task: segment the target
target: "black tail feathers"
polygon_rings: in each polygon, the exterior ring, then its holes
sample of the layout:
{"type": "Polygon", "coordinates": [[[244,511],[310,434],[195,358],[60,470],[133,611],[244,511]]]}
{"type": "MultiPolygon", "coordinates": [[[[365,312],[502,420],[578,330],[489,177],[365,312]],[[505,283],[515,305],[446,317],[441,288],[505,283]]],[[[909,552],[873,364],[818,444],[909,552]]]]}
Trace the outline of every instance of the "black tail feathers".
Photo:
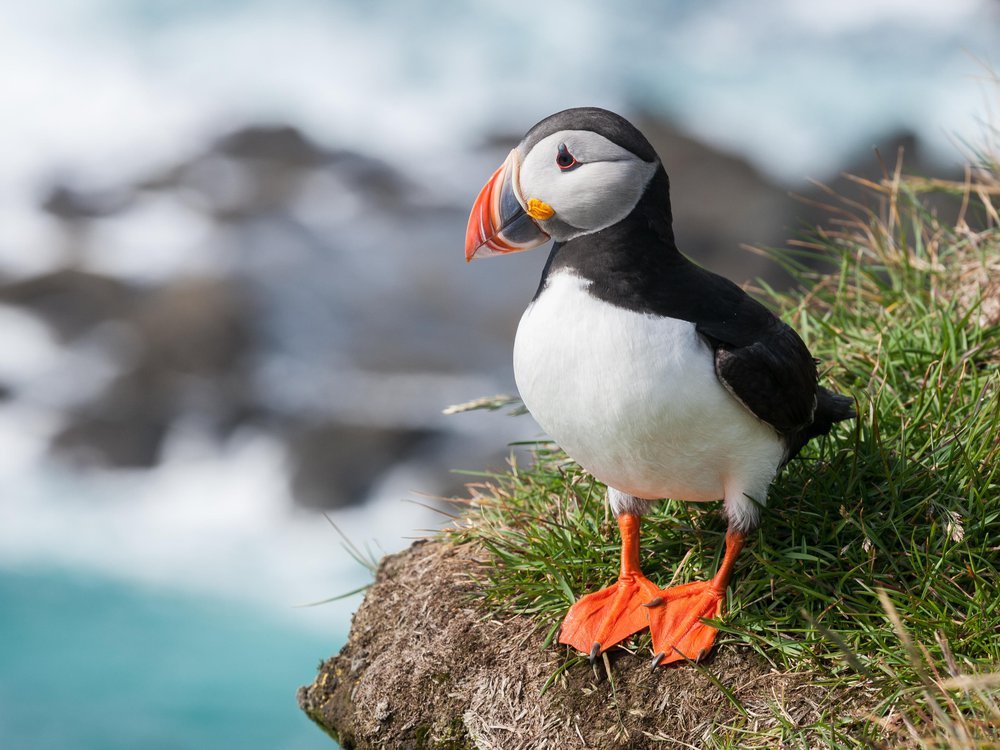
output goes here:
{"type": "Polygon", "coordinates": [[[835,423],[856,417],[853,399],[820,386],[817,391],[817,404],[812,422],[802,428],[790,437],[788,455],[786,461],[793,459],[805,444],[811,439],[828,433],[835,423]]]}
{"type": "Polygon", "coordinates": [[[819,429],[812,436],[823,434],[827,433],[836,422],[854,418],[857,416],[854,406],[854,400],[850,397],[839,394],[820,386],[817,395],[817,405],[812,426],[819,429]]]}

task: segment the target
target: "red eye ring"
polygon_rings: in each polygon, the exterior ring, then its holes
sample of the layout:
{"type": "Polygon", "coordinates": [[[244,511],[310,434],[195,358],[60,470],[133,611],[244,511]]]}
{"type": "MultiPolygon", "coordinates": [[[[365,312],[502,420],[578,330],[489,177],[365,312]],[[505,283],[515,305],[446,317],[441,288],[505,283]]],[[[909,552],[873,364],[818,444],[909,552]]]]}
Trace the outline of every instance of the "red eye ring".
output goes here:
{"type": "Polygon", "coordinates": [[[556,163],[560,170],[564,171],[568,171],[579,165],[576,158],[570,153],[565,143],[560,143],[557,150],[556,163]]]}

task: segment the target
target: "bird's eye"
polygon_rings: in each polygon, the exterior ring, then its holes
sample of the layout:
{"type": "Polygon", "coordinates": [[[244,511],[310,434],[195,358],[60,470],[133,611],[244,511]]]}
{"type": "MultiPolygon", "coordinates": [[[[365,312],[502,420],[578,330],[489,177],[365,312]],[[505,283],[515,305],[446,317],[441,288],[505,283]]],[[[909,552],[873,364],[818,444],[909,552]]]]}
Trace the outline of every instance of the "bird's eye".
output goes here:
{"type": "Polygon", "coordinates": [[[579,165],[576,159],[570,152],[564,142],[559,144],[556,160],[556,163],[562,171],[568,171],[579,165]]]}

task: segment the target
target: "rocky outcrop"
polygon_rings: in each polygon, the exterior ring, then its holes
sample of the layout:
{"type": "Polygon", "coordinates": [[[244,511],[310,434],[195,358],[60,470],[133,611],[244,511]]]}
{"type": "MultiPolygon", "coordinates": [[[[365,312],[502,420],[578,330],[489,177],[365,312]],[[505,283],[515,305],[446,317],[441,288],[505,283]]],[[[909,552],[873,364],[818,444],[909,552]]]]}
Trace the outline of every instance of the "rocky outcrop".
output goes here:
{"type": "Polygon", "coordinates": [[[702,747],[710,734],[735,721],[751,723],[761,733],[769,727],[808,725],[838,700],[843,714],[850,710],[849,700],[812,681],[807,673],[780,673],[752,652],[723,647],[701,665],[651,670],[648,656],[614,648],[594,669],[582,658],[563,670],[568,651],[562,646],[543,647],[545,633],[526,616],[497,617],[477,602],[477,567],[487,563],[485,552],[473,546],[421,541],[403,553],[386,558],[353,621],[349,639],[340,653],[322,664],[315,682],[298,693],[300,707],[347,750],[408,750],[422,748],[489,750],[659,749],[665,747],[702,747]],[[780,701],[781,715],[772,707],[780,701]]]}

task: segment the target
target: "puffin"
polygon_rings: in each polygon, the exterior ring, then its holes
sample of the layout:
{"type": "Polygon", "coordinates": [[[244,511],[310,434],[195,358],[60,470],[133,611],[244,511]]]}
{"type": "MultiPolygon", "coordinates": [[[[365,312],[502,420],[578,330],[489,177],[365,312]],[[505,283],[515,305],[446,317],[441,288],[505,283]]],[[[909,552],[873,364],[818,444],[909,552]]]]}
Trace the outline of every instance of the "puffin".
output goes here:
{"type": "Polygon", "coordinates": [[[471,210],[465,241],[465,260],[520,252],[554,241],[536,291],[518,325],[513,350],[514,376],[520,396],[537,423],[572,459],[607,487],[607,498],[621,533],[621,557],[619,578],[608,587],[581,597],[568,609],[558,639],[594,660],[598,655],[648,626],[652,635],[653,666],[701,659],[714,645],[717,629],[703,620],[720,618],[734,563],[759,521],[773,479],[810,439],[828,433],[836,422],[855,417],[854,400],[818,385],[817,362],[794,330],[733,282],[701,267],[679,252],[673,235],[668,174],[655,150],[639,130],[620,115],[597,107],[559,111],[533,126],[482,188],[471,210]],[[699,502],[720,500],[728,523],[723,561],[712,579],[660,589],[640,567],[640,520],[662,498],[699,502]]]}

